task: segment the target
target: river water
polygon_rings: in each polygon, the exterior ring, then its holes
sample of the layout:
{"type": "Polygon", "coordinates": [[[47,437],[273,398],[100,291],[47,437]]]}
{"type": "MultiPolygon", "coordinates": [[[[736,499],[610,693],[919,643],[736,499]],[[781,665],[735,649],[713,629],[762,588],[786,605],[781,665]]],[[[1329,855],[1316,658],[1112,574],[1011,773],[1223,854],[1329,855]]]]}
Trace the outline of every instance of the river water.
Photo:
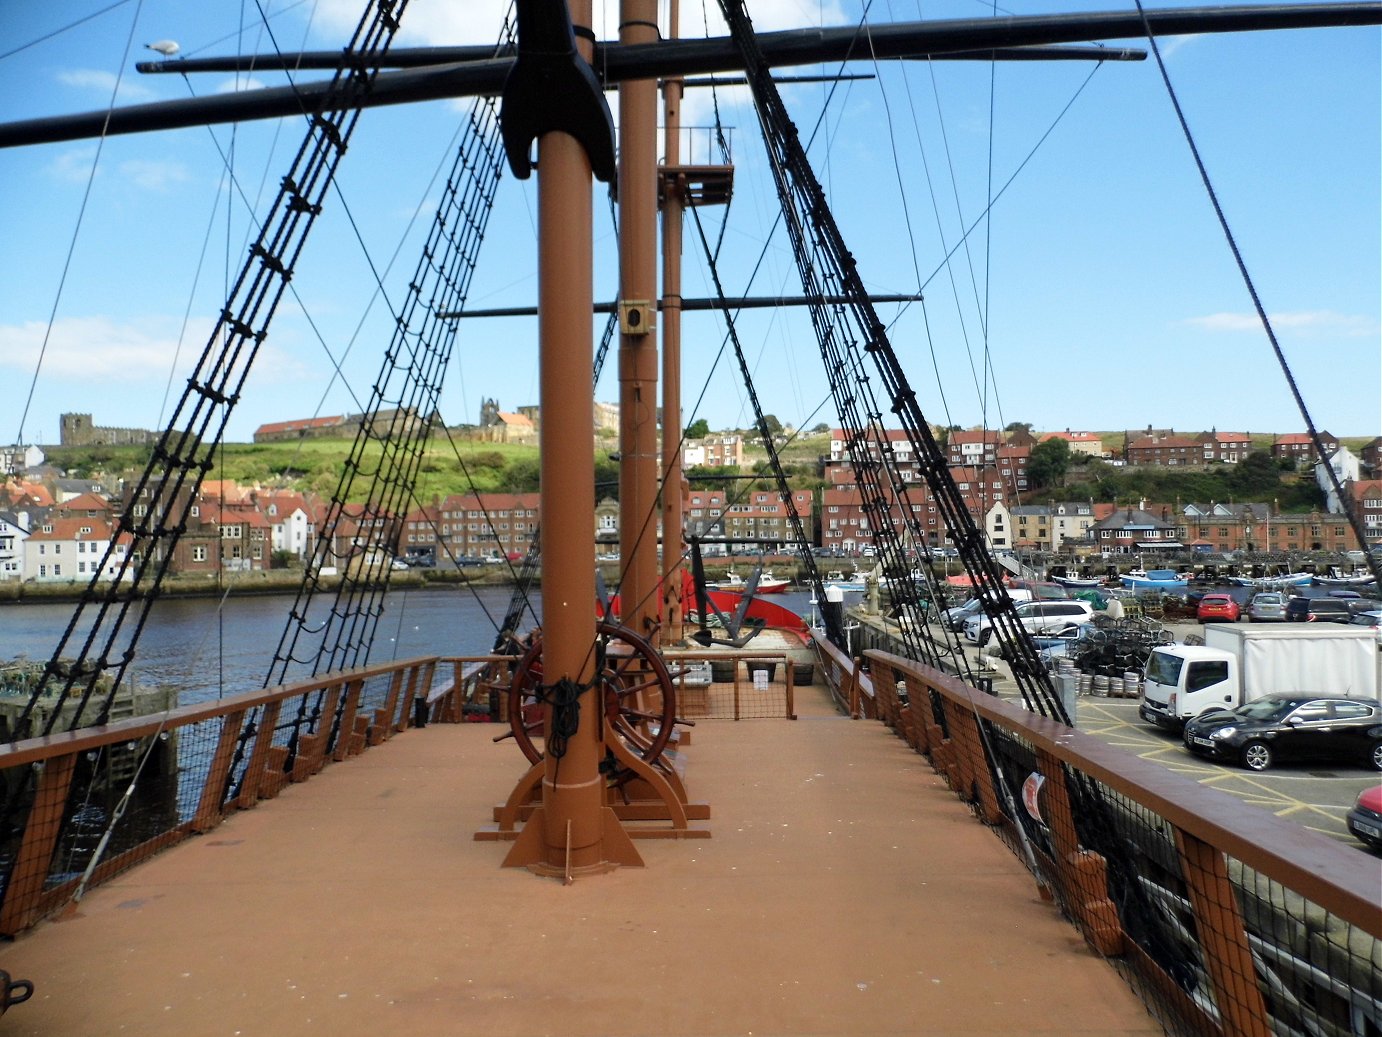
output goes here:
{"type": "MultiPolygon", "coordinates": [[[[188,704],[260,688],[270,667],[294,599],[292,595],[258,595],[217,599],[160,599],[155,605],[138,644],[133,670],[137,683],[171,685],[179,689],[179,703],[188,704]]],[[[488,652],[508,608],[512,590],[506,586],[468,587],[452,586],[388,592],[369,661],[379,662],[424,655],[468,655],[488,652]]],[[[0,662],[22,657],[46,662],[76,609],[70,603],[0,605],[0,662]]],[[[775,603],[809,616],[810,595],[802,591],[773,596],[775,603]]],[[[536,615],[541,615],[541,595],[535,589],[530,596],[536,615]]],[[[82,641],[72,639],[64,655],[75,656],[82,641]]],[[[522,630],[534,622],[532,613],[525,615],[522,630]]]]}

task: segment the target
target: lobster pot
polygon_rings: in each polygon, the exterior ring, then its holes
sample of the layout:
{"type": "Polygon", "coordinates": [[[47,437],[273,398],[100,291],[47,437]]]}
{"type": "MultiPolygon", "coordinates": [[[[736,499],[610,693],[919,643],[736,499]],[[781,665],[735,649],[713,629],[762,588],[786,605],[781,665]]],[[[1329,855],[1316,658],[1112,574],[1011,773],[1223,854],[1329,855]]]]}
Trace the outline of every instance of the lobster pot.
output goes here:
{"type": "Polygon", "coordinates": [[[1141,681],[1142,675],[1136,671],[1125,671],[1123,678],[1123,688],[1125,696],[1136,698],[1141,696],[1141,681]]]}
{"type": "Polygon", "coordinates": [[[1107,697],[1110,692],[1110,678],[1103,675],[1095,675],[1092,680],[1092,694],[1096,697],[1107,697]]]}
{"type": "Polygon", "coordinates": [[[1091,694],[1092,690],[1092,677],[1088,674],[1080,673],[1077,679],[1077,694],[1087,696],[1091,694]]]}

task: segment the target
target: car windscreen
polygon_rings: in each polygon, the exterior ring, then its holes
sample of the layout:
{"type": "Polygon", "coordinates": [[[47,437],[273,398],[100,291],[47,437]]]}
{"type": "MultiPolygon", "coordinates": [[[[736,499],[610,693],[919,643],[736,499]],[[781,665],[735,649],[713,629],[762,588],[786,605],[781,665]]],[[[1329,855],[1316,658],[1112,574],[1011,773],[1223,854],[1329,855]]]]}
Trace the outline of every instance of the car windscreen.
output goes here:
{"type": "Polygon", "coordinates": [[[1237,708],[1234,712],[1242,718],[1252,720],[1276,720],[1284,716],[1299,705],[1301,700],[1295,699],[1282,700],[1266,698],[1245,704],[1237,708]]]}
{"type": "Polygon", "coordinates": [[[1155,651],[1149,656],[1146,671],[1146,679],[1151,682],[1167,686],[1177,686],[1184,662],[1182,658],[1165,653],[1155,651]]]}

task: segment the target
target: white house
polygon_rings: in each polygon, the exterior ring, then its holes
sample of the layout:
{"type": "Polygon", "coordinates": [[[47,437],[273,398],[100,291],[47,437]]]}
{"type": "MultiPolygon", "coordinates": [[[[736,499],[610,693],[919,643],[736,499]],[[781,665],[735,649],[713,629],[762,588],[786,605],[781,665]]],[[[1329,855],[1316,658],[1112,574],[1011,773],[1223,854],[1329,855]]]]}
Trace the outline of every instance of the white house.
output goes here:
{"type": "Polygon", "coordinates": [[[9,474],[20,474],[32,468],[36,468],[44,464],[45,456],[40,447],[33,445],[13,445],[0,448],[0,473],[9,474]]]}
{"type": "Polygon", "coordinates": [[[28,533],[20,524],[17,517],[0,515],[0,581],[21,580],[23,575],[23,561],[28,533]]]}
{"type": "MultiPolygon", "coordinates": [[[[1360,458],[1345,446],[1339,445],[1330,456],[1330,466],[1334,471],[1340,484],[1346,487],[1349,482],[1360,480],[1362,473],[1360,458]]],[[[1338,496],[1334,491],[1324,465],[1317,463],[1314,468],[1316,483],[1325,494],[1328,512],[1335,514],[1344,514],[1344,508],[1338,496]]]]}
{"type": "Polygon", "coordinates": [[[261,500],[260,507],[271,528],[271,551],[289,551],[298,558],[305,560],[311,550],[315,533],[315,527],[304,500],[297,494],[286,493],[273,495],[261,500]]]}
{"type": "MultiPolygon", "coordinates": [[[[24,581],[51,582],[87,582],[100,570],[101,562],[111,540],[111,526],[99,518],[75,517],[58,517],[47,520],[30,532],[24,544],[22,572],[24,581]]],[[[114,578],[125,548],[121,544],[108,563],[102,579],[114,578]]]]}

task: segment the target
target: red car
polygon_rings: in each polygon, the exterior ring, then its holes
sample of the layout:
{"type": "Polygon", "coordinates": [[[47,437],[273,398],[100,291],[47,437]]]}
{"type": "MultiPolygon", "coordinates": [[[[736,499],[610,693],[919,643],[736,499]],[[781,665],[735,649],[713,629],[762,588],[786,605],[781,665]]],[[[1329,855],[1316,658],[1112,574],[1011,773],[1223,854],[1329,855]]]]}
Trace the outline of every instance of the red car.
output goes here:
{"type": "Polygon", "coordinates": [[[1203,596],[1199,603],[1197,611],[1197,618],[1200,623],[1215,621],[1237,622],[1240,617],[1240,608],[1237,602],[1228,594],[1211,593],[1203,596]]]}
{"type": "Polygon", "coordinates": [[[1367,845],[1377,850],[1382,850],[1382,784],[1362,791],[1358,797],[1354,807],[1347,814],[1347,826],[1356,837],[1367,845]]]}

